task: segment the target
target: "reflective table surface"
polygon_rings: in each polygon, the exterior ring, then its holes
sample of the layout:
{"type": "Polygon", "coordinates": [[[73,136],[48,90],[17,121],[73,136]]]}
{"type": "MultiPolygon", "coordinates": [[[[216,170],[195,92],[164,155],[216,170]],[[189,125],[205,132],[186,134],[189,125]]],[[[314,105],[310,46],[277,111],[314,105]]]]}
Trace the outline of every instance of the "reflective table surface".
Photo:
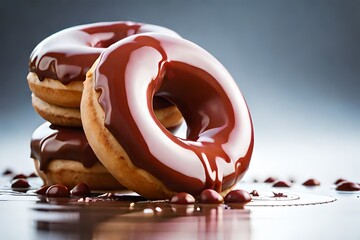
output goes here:
{"type": "Polygon", "coordinates": [[[288,188],[276,188],[268,183],[241,182],[235,187],[249,191],[257,190],[260,196],[254,196],[252,201],[245,205],[234,204],[225,205],[199,204],[181,205],[171,204],[167,201],[148,201],[132,192],[121,192],[104,196],[99,192],[92,193],[91,197],[83,198],[48,198],[35,194],[34,190],[41,186],[42,182],[38,177],[28,179],[31,189],[12,191],[10,186],[11,176],[2,176],[0,192],[0,212],[2,221],[0,225],[1,239],[360,239],[360,232],[357,227],[360,217],[360,191],[344,192],[336,191],[334,185],[325,183],[317,187],[307,187],[295,182],[288,188]]]}

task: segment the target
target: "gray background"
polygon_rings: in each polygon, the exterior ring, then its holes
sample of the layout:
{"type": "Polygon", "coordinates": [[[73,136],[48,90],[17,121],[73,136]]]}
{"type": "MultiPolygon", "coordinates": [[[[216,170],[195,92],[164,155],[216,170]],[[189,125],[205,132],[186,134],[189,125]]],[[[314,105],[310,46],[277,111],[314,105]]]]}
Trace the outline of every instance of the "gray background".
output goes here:
{"type": "Polygon", "coordinates": [[[246,178],[264,178],[270,175],[285,178],[294,177],[301,181],[309,177],[316,177],[322,180],[332,181],[339,177],[360,181],[360,93],[360,1],[293,1],[287,0],[279,1],[122,1],[8,1],[0,0],[0,54],[0,71],[1,77],[0,98],[0,169],[10,167],[20,171],[32,172],[33,168],[29,156],[29,142],[32,131],[44,121],[32,110],[29,90],[26,81],[28,58],[33,48],[45,37],[64,28],[85,23],[116,20],[129,20],[157,24],[173,29],[186,38],[205,48],[222,62],[237,82],[247,101],[251,111],[255,128],[255,147],[251,166],[246,178]]]}

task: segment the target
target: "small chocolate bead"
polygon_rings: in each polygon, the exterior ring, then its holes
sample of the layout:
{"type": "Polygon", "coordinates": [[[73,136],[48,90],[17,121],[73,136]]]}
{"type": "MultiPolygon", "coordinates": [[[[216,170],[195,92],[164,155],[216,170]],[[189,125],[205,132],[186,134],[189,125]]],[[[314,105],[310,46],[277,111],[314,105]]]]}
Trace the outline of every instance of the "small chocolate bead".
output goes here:
{"type": "Polygon", "coordinates": [[[272,183],[276,181],[276,178],[271,177],[267,178],[264,182],[267,183],[272,183]]]}
{"type": "Polygon", "coordinates": [[[28,175],[28,178],[34,178],[39,176],[35,173],[32,173],[28,175]]]}
{"type": "Polygon", "coordinates": [[[302,184],[302,185],[307,186],[319,186],[320,184],[320,182],[318,180],[314,179],[309,179],[302,184]]]}
{"type": "Polygon", "coordinates": [[[86,196],[90,196],[91,192],[91,191],[88,185],[84,183],[80,183],[76,185],[70,192],[72,196],[79,196],[83,197],[86,196]]]}
{"type": "Polygon", "coordinates": [[[278,181],[272,185],[274,186],[272,187],[291,187],[291,184],[290,183],[286,181],[280,181],[282,180],[278,181]]]}
{"type": "Polygon", "coordinates": [[[52,185],[47,189],[46,194],[46,196],[51,197],[68,197],[70,196],[70,192],[67,187],[61,184],[54,184],[56,185],[52,185]]]}
{"type": "Polygon", "coordinates": [[[19,179],[15,179],[12,183],[11,187],[14,188],[29,188],[30,186],[30,185],[26,179],[21,179],[21,178],[19,179]]]}
{"type": "Polygon", "coordinates": [[[225,203],[246,203],[251,201],[252,200],[252,196],[247,191],[241,190],[232,190],[226,195],[224,199],[225,203]]]}
{"type": "Polygon", "coordinates": [[[28,177],[26,175],[22,174],[18,174],[14,176],[13,179],[13,180],[18,179],[25,179],[28,177]]]}
{"type": "Polygon", "coordinates": [[[360,189],[360,185],[358,183],[346,181],[342,181],[344,182],[341,182],[337,185],[336,190],[341,191],[359,191],[360,189]]]}
{"type": "Polygon", "coordinates": [[[178,193],[171,198],[170,202],[174,204],[193,204],[195,202],[195,198],[190,194],[185,192],[182,192],[178,193]]]}
{"type": "Polygon", "coordinates": [[[3,173],[3,175],[8,175],[13,174],[13,171],[9,169],[6,169],[3,173]]]}
{"type": "Polygon", "coordinates": [[[43,186],[35,191],[35,193],[41,195],[45,195],[47,190],[50,186],[48,185],[44,185],[46,186],[43,186]]]}
{"type": "Polygon", "coordinates": [[[210,189],[206,189],[202,191],[200,195],[200,201],[201,203],[214,204],[218,204],[223,203],[224,199],[223,198],[219,193],[214,190],[210,189]]]}
{"type": "Polygon", "coordinates": [[[337,185],[342,182],[347,181],[346,179],[340,178],[338,179],[333,183],[336,185],[337,185]]]}
{"type": "Polygon", "coordinates": [[[255,197],[256,197],[260,196],[257,190],[253,190],[250,194],[255,197]]]}
{"type": "Polygon", "coordinates": [[[273,192],[273,197],[278,198],[285,198],[288,196],[283,193],[279,192],[278,193],[274,192],[273,192]]]}
{"type": "Polygon", "coordinates": [[[108,199],[116,199],[117,198],[115,194],[108,192],[110,193],[105,193],[98,196],[97,197],[97,198],[108,199]]]}

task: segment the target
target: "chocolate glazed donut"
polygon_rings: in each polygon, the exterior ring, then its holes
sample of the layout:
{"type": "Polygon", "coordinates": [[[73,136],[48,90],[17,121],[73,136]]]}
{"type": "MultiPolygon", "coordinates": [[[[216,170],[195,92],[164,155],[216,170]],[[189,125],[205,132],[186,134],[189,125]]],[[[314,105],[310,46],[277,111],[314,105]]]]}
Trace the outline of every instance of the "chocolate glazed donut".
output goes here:
{"type": "Polygon", "coordinates": [[[86,183],[93,190],[114,190],[125,189],[118,182],[104,167],[99,161],[89,145],[82,128],[76,127],[65,127],[53,125],[46,121],[34,131],[31,141],[31,157],[34,161],[36,171],[43,181],[45,185],[50,185],[60,183],[66,185],[69,189],[80,183],[86,183]]]}
{"type": "MultiPolygon", "coordinates": [[[[29,64],[29,73],[27,77],[28,83],[32,93],[32,102],[35,109],[43,118],[56,125],[71,126],[81,126],[80,111],[80,103],[83,87],[83,82],[86,78],[86,73],[104,50],[112,44],[120,40],[129,36],[149,32],[159,32],[177,37],[181,37],[176,33],[169,29],[151,24],[117,21],[119,22],[105,22],[81,25],[65,29],[52,35],[45,39],[37,45],[31,54],[29,64]]],[[[182,120],[181,115],[175,107],[162,99],[155,99],[154,107],[159,118],[166,127],[173,127],[179,125],[182,120]]]]}
{"type": "Polygon", "coordinates": [[[41,82],[46,78],[56,79],[65,85],[75,81],[84,81],[86,73],[94,62],[105,49],[114,43],[129,36],[149,32],[160,32],[174,36],[180,36],[172,30],[166,28],[154,25],[134,22],[104,22],[81,25],[65,29],[47,38],[36,47],[31,54],[29,64],[30,72],[36,73],[41,82]]]}
{"type": "Polygon", "coordinates": [[[118,42],[102,53],[88,73],[87,79],[84,83],[84,92],[81,104],[81,108],[84,130],[90,144],[99,159],[118,181],[128,188],[150,199],[160,199],[169,198],[178,192],[187,192],[195,196],[199,195],[203,189],[213,189],[225,195],[242,177],[248,168],[253,148],[253,129],[249,110],[243,97],[232,77],[219,61],[200,47],[186,40],[155,33],[149,33],[130,37],[118,42]],[[186,139],[176,137],[164,128],[156,118],[153,111],[152,101],[158,95],[175,104],[182,114],[188,127],[186,139]]]}

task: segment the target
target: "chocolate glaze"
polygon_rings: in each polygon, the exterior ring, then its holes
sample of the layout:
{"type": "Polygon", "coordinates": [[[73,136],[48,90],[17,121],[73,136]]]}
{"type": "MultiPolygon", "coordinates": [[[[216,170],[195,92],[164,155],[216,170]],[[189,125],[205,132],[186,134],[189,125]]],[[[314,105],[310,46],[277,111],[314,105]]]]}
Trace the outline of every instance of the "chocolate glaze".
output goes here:
{"type": "Polygon", "coordinates": [[[160,180],[170,189],[177,192],[187,192],[193,195],[197,195],[204,189],[210,188],[220,191],[236,184],[243,176],[249,165],[253,147],[253,130],[250,115],[246,104],[235,82],[223,66],[212,56],[204,50],[192,43],[183,39],[153,33],[131,36],[111,46],[101,55],[99,63],[94,73],[95,85],[95,90],[101,93],[99,102],[105,113],[105,126],[111,132],[127,153],[135,166],[149,172],[160,180]],[[179,138],[166,131],[157,120],[152,110],[152,100],[154,96],[160,96],[175,104],[183,115],[188,127],[186,140],[179,138]]]}
{"type": "MultiPolygon", "coordinates": [[[[81,25],[65,29],[50,36],[37,45],[30,56],[29,67],[30,71],[36,73],[41,82],[46,78],[54,79],[59,81],[66,85],[74,81],[84,81],[86,77],[86,73],[91,67],[95,61],[105,49],[114,43],[132,35],[150,32],[159,32],[176,37],[181,37],[176,33],[169,29],[155,25],[132,22],[127,22],[120,21],[116,22],[106,22],[81,25]]],[[[154,109],[160,109],[168,107],[172,105],[170,102],[166,101],[162,98],[154,98],[154,109]]]]}
{"type": "Polygon", "coordinates": [[[65,84],[75,81],[84,81],[86,73],[95,61],[104,50],[112,44],[129,36],[140,33],[151,32],[160,32],[175,36],[179,36],[176,33],[169,29],[158,26],[132,22],[106,22],[82,25],[65,29],[50,36],[37,45],[30,56],[29,68],[31,72],[35,72],[41,82],[45,78],[49,78],[58,80],[65,84]]]}
{"type": "Polygon", "coordinates": [[[32,135],[31,146],[31,157],[40,160],[40,170],[45,171],[45,172],[50,161],[54,159],[63,159],[77,161],[82,163],[84,167],[89,168],[99,161],[89,145],[82,128],[68,127],[64,127],[53,125],[51,125],[48,121],[36,129],[32,135]]]}

